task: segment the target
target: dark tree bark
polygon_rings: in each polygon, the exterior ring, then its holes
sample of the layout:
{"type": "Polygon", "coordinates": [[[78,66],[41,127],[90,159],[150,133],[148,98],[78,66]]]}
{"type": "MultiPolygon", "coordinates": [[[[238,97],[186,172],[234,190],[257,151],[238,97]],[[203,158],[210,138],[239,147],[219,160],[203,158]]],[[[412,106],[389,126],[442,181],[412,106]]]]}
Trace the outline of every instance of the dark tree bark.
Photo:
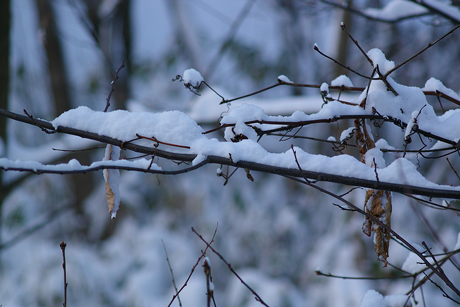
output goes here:
{"type": "MultiPolygon", "coordinates": [[[[338,62],[342,63],[346,63],[346,61],[349,56],[348,48],[350,40],[347,35],[344,31],[340,31],[340,33],[338,36],[338,40],[336,54],[336,58],[338,62]]],[[[351,11],[343,10],[345,11],[340,12],[342,15],[342,21],[346,25],[348,29],[351,29],[352,25],[351,11]]],[[[348,71],[344,68],[338,65],[334,66],[333,78],[342,75],[347,75],[348,71]]],[[[348,6],[352,6],[352,0],[348,1],[348,6]]]]}
{"type": "MultiPolygon", "coordinates": [[[[10,78],[9,60],[10,50],[10,38],[11,16],[10,0],[0,1],[0,77],[0,107],[8,110],[8,101],[10,78]]],[[[3,218],[2,209],[4,200],[8,194],[3,184],[3,172],[0,172],[0,245],[2,242],[1,232],[3,218]]],[[[3,142],[3,150],[6,151],[7,131],[7,118],[0,118],[0,142],[3,142]]],[[[4,154],[0,152],[0,156],[4,156],[4,154]]]]}
{"type": "Polygon", "coordinates": [[[120,65],[121,61],[124,60],[128,69],[120,74],[116,84],[116,88],[114,95],[116,104],[115,109],[126,109],[126,103],[130,95],[128,77],[131,71],[131,25],[130,14],[131,1],[125,0],[119,4],[113,20],[113,42],[118,45],[112,46],[114,51],[112,54],[112,59],[113,67],[111,67],[112,76],[120,65]]]}
{"type": "MultiPolygon", "coordinates": [[[[10,42],[10,23],[11,19],[10,4],[10,0],[0,1],[0,68],[0,108],[4,109],[8,109],[9,80],[10,69],[9,68],[10,42]]],[[[6,145],[6,126],[7,118],[0,118],[0,137],[6,145]]]]}
{"type": "MultiPolygon", "coordinates": [[[[65,59],[65,51],[63,45],[63,37],[60,35],[55,12],[53,9],[51,0],[36,0],[37,7],[40,21],[40,26],[45,30],[45,38],[44,45],[47,56],[51,90],[54,99],[55,115],[57,116],[72,108],[69,77],[65,59]]],[[[78,214],[84,214],[83,209],[83,202],[92,191],[94,182],[93,176],[83,176],[79,173],[68,178],[73,190],[75,209],[78,214]]],[[[90,152],[82,152],[72,155],[82,161],[91,162],[90,152]]]]}
{"type": "Polygon", "coordinates": [[[49,73],[51,84],[52,94],[54,98],[55,110],[55,115],[57,116],[70,109],[71,109],[71,101],[69,91],[69,80],[66,68],[63,48],[61,39],[60,39],[55,16],[50,0],[36,0],[36,3],[39,15],[40,25],[45,30],[45,38],[44,45],[47,56],[49,73]]]}

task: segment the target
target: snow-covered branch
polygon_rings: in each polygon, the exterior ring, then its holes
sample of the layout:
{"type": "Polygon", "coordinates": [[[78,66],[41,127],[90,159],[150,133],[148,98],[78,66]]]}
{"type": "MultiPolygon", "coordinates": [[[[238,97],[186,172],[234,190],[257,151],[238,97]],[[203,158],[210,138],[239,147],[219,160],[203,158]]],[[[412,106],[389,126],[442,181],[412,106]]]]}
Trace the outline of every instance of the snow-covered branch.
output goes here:
{"type": "Polygon", "coordinates": [[[260,172],[297,177],[305,177],[312,180],[331,182],[395,192],[445,198],[460,199],[460,190],[456,187],[438,185],[428,181],[420,175],[413,164],[405,159],[399,159],[386,168],[379,170],[379,181],[373,170],[351,156],[345,155],[331,157],[311,155],[299,148],[299,160],[302,164],[302,170],[299,170],[290,151],[281,154],[269,153],[253,140],[244,140],[238,143],[220,142],[214,139],[207,139],[197,124],[184,114],[179,112],[154,114],[150,113],[132,113],[124,111],[116,111],[107,113],[92,111],[86,108],[79,108],[63,115],[54,121],[33,120],[28,117],[0,109],[0,115],[60,133],[69,134],[117,146],[127,150],[176,161],[192,162],[192,167],[176,170],[162,170],[149,159],[106,161],[95,162],[88,166],[82,166],[77,160],[72,160],[68,163],[59,165],[44,165],[32,161],[12,161],[4,158],[0,160],[0,167],[5,170],[25,171],[37,173],[54,173],[61,174],[84,173],[106,169],[128,170],[168,175],[174,175],[191,171],[208,164],[226,165],[260,172]],[[155,135],[157,139],[163,139],[175,143],[190,144],[191,150],[174,147],[167,149],[156,148],[146,140],[138,140],[138,144],[130,142],[137,132],[147,135],[155,135]],[[79,119],[85,118],[88,130],[74,128],[79,119]],[[178,121],[185,126],[185,130],[171,132],[178,121]],[[147,125],[143,128],[140,119],[144,117],[147,125]],[[69,127],[61,124],[65,122],[75,126],[69,127]],[[196,129],[195,133],[189,134],[192,129],[196,129]],[[155,127],[154,121],[160,126],[155,127]],[[168,125],[161,128],[166,122],[168,125]],[[402,171],[403,176],[398,175],[402,171]],[[188,121],[188,125],[183,122],[188,121]]]}
{"type": "Polygon", "coordinates": [[[324,3],[341,9],[346,10],[363,17],[380,22],[395,23],[410,19],[433,15],[441,16],[454,24],[460,24],[460,10],[455,6],[441,1],[433,0],[396,0],[390,1],[382,8],[365,8],[363,9],[344,4],[338,1],[320,0],[324,3]]]}

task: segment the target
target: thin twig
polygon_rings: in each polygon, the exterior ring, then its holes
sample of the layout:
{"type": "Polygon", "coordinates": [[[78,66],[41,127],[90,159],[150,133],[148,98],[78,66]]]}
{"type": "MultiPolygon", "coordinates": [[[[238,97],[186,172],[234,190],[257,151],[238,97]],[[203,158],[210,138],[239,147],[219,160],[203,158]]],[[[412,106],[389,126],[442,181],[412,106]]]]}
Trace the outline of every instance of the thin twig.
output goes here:
{"type": "Polygon", "coordinates": [[[374,67],[374,63],[373,62],[364,50],[362,49],[357,40],[355,40],[351,34],[348,31],[346,27],[345,23],[342,22],[341,24],[341,28],[349,37],[352,41],[358,48],[371,65],[373,67],[374,67]]]}
{"type": "MultiPolygon", "coordinates": [[[[266,133],[266,135],[273,136],[278,136],[282,137],[279,141],[286,141],[292,138],[295,139],[303,139],[321,142],[328,143],[336,145],[342,145],[342,142],[318,138],[299,135],[295,135],[284,133],[266,133]]],[[[406,152],[411,153],[417,153],[424,152],[422,153],[441,152],[447,150],[455,149],[455,147],[447,147],[445,148],[430,149],[420,150],[406,150],[406,152]]],[[[393,149],[379,148],[379,150],[385,153],[402,153],[405,151],[402,149],[393,149]]],[[[347,142],[346,147],[358,147],[354,144],[348,144],[347,142]]]]}
{"type": "MultiPolygon", "coordinates": [[[[370,219],[381,227],[388,231],[402,242],[414,253],[437,275],[444,281],[446,285],[450,288],[460,297],[460,292],[444,273],[441,268],[438,269],[431,264],[421,252],[420,252],[406,240],[391,228],[377,218],[361,209],[356,206],[350,202],[341,197],[336,194],[309,182],[310,181],[303,181],[299,179],[286,176],[286,177],[314,188],[343,202],[356,211],[370,219]]],[[[302,169],[299,170],[302,171],[302,169]]],[[[421,243],[424,244],[424,242],[421,243]]]]}
{"type": "MultiPolygon", "coordinates": [[[[426,248],[428,253],[429,253],[432,258],[434,262],[437,267],[437,271],[438,271],[437,275],[446,283],[448,282],[446,280],[450,281],[445,274],[441,267],[442,265],[441,263],[440,265],[436,258],[432,253],[431,250],[424,241],[422,241],[422,245],[426,248]]],[[[450,299],[460,305],[460,303],[455,300],[448,295],[447,294],[440,286],[435,283],[428,277],[428,279],[440,289],[443,293],[446,298],[450,299]]],[[[460,296],[460,294],[454,290],[455,293],[460,296]]]]}
{"type": "Polygon", "coordinates": [[[106,104],[105,108],[103,112],[107,112],[107,111],[110,106],[110,100],[113,93],[115,91],[114,84],[119,77],[118,74],[119,73],[121,69],[125,67],[125,63],[123,59],[121,62],[121,66],[116,70],[114,78],[111,82],[111,91],[110,91],[108,96],[106,100],[106,104]]]}
{"type": "Polygon", "coordinates": [[[459,175],[451,163],[447,157],[446,159],[447,161],[453,171],[459,180],[460,180],[460,176],[459,175]]]}
{"type": "Polygon", "coordinates": [[[387,72],[386,72],[384,76],[385,78],[393,72],[409,62],[418,56],[423,53],[428,49],[436,44],[443,39],[451,34],[460,27],[460,25],[458,25],[451,30],[435,41],[434,42],[430,42],[427,46],[418,52],[408,59],[399,64],[392,69],[391,69],[387,72]]]}
{"type": "Polygon", "coordinates": [[[182,287],[180,288],[172,298],[169,304],[168,303],[168,307],[170,307],[174,301],[177,296],[178,298],[179,293],[186,287],[188,282],[193,274],[195,269],[199,264],[202,258],[205,257],[206,253],[208,248],[213,248],[210,246],[214,241],[217,230],[217,226],[212,237],[212,238],[208,245],[201,254],[194,266],[192,268],[190,273],[182,287]]]}
{"type": "Polygon", "coordinates": [[[211,300],[213,300],[214,290],[212,284],[211,268],[210,263],[208,257],[205,257],[203,263],[202,267],[204,268],[204,272],[206,276],[206,280],[207,298],[207,307],[211,307],[211,300]]]}
{"type": "Polygon", "coordinates": [[[323,56],[332,61],[338,65],[344,68],[357,75],[366,79],[375,80],[380,80],[380,78],[377,78],[369,77],[358,72],[348,66],[345,65],[339,62],[333,58],[320,51],[320,50],[316,44],[314,46],[314,50],[316,51],[323,56]]]}
{"type": "Polygon", "coordinates": [[[204,84],[210,89],[217,95],[221,98],[223,102],[225,102],[225,98],[221,95],[213,88],[206,82],[203,80],[204,81],[200,81],[204,84]]]}
{"type": "Polygon", "coordinates": [[[438,91],[435,92],[437,93],[436,97],[442,111],[442,113],[445,113],[445,111],[442,104],[440,97],[440,94],[439,96],[438,91]]]}
{"type": "Polygon", "coordinates": [[[190,149],[190,147],[188,146],[175,144],[164,142],[158,140],[154,137],[148,137],[140,135],[136,133],[136,136],[139,138],[147,139],[157,143],[156,146],[158,146],[158,144],[161,144],[169,146],[181,148],[190,149]]]}
{"type": "Polygon", "coordinates": [[[68,284],[66,278],[66,267],[65,252],[66,244],[63,240],[60,244],[60,247],[62,251],[63,261],[62,265],[63,269],[64,279],[64,298],[63,307],[66,307],[67,301],[67,288],[68,284]]]}
{"type": "Polygon", "coordinates": [[[41,130],[47,134],[52,134],[56,133],[56,131],[47,129],[41,125],[40,121],[37,120],[31,115],[25,110],[27,109],[23,109],[23,112],[31,119],[35,126],[39,127],[41,130]]]}
{"type": "Polygon", "coordinates": [[[167,262],[169,269],[171,274],[172,280],[173,285],[176,292],[177,297],[179,304],[180,307],[182,307],[182,304],[179,296],[178,289],[176,285],[174,276],[172,267],[171,266],[168,255],[167,250],[165,244],[163,240],[161,240],[161,241],[163,245],[167,262]]]}
{"type": "Polygon", "coordinates": [[[343,276],[335,275],[328,273],[324,273],[316,269],[315,273],[316,275],[321,276],[335,278],[343,279],[358,280],[374,280],[393,279],[412,278],[416,276],[414,274],[397,276],[393,276],[375,277],[357,277],[343,276]]]}
{"type": "Polygon", "coordinates": [[[376,158],[373,158],[374,170],[377,182],[379,183],[380,181],[378,175],[377,169],[377,165],[375,159],[376,158]]]}
{"type": "Polygon", "coordinates": [[[82,152],[92,150],[104,148],[106,147],[102,145],[99,146],[96,146],[88,148],[80,149],[69,150],[67,149],[51,148],[53,151],[68,152],[74,153],[77,152],[82,152]]]}
{"type": "Polygon", "coordinates": [[[232,267],[231,264],[226,261],[223,256],[219,253],[211,246],[211,241],[209,244],[192,226],[192,231],[208,246],[205,248],[210,248],[227,266],[231,272],[235,275],[246,288],[251,291],[251,292],[255,297],[256,301],[260,302],[263,306],[269,307],[255,291],[240,277],[232,267]]]}
{"type": "MultiPolygon", "coordinates": [[[[294,145],[291,145],[291,149],[294,155],[295,161],[300,171],[301,169],[301,167],[299,163],[297,158],[296,151],[294,149],[294,145]]],[[[303,176],[304,180],[309,183],[311,184],[310,180],[304,175],[303,176]]],[[[303,172],[302,173],[303,175],[303,172]]]]}
{"type": "Polygon", "coordinates": [[[451,300],[457,304],[458,305],[460,305],[460,301],[457,301],[455,300],[446,293],[445,290],[436,283],[430,278],[425,274],[425,276],[427,276],[428,280],[438,288],[443,294],[443,296],[451,300]]]}
{"type": "MultiPolygon", "coordinates": [[[[253,96],[276,87],[283,85],[295,87],[310,88],[320,88],[322,85],[314,84],[295,83],[285,82],[279,79],[277,83],[269,86],[259,90],[240,96],[230,99],[226,99],[220,94],[211,87],[207,83],[203,81],[203,83],[209,87],[212,91],[222,99],[221,104],[227,103],[242,99],[253,96]]],[[[454,103],[460,106],[460,101],[448,95],[437,90],[438,91],[423,91],[424,95],[441,97],[454,103]]],[[[329,90],[350,91],[363,91],[367,88],[361,87],[347,87],[342,85],[340,86],[333,86],[329,86],[329,90]]],[[[375,78],[372,80],[380,80],[379,78],[375,78]]],[[[339,102],[347,103],[343,101],[339,102]]],[[[369,79],[369,77],[366,78],[369,79]]]]}

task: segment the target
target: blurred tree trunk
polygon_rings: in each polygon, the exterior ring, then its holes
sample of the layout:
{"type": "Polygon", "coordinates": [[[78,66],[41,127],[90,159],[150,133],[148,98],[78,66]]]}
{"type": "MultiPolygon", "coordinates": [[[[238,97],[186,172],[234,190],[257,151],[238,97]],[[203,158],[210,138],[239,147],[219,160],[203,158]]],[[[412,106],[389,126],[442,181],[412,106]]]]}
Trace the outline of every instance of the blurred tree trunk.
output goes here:
{"type": "MultiPolygon", "coordinates": [[[[66,68],[65,53],[63,46],[62,36],[60,35],[55,12],[53,9],[51,0],[36,0],[40,23],[41,28],[45,31],[44,47],[47,55],[49,75],[51,84],[52,95],[54,99],[55,112],[57,116],[72,108],[69,79],[66,68]]],[[[93,177],[82,174],[77,174],[69,177],[71,186],[73,187],[75,209],[78,214],[84,214],[83,207],[83,203],[93,189],[94,182],[93,177]]],[[[92,160],[89,151],[72,154],[72,157],[77,159],[83,164],[90,164],[92,160]]],[[[69,157],[65,157],[65,161],[69,157]]]]}
{"type": "MultiPolygon", "coordinates": [[[[11,11],[10,2],[9,0],[2,0],[0,3],[0,77],[0,108],[4,109],[8,109],[8,104],[10,72],[9,66],[10,44],[11,11]]],[[[0,142],[4,142],[0,146],[0,157],[5,156],[7,141],[7,118],[0,118],[0,142]]],[[[1,236],[3,223],[2,207],[4,200],[8,194],[8,191],[4,188],[3,177],[4,172],[0,172],[0,245],[3,241],[1,236]]]]}
{"type": "Polygon", "coordinates": [[[47,55],[48,65],[52,94],[54,98],[55,110],[55,115],[57,116],[72,108],[69,91],[69,85],[68,76],[66,70],[63,47],[60,39],[55,16],[50,0],[36,0],[37,9],[39,14],[40,26],[45,32],[44,45],[47,55]]]}
{"type": "Polygon", "coordinates": [[[125,0],[117,3],[107,9],[101,7],[105,2],[98,0],[84,0],[87,8],[87,16],[92,25],[91,34],[104,55],[112,81],[114,78],[115,72],[121,65],[123,59],[127,68],[118,75],[119,79],[116,82],[112,102],[111,100],[112,109],[126,109],[126,103],[130,96],[129,77],[132,71],[131,47],[132,43],[131,28],[131,0],[125,0]]]}
{"type": "MultiPolygon", "coordinates": [[[[348,48],[350,40],[347,34],[338,27],[340,32],[338,36],[337,48],[336,52],[336,59],[339,63],[346,64],[348,56],[348,48]]],[[[340,22],[343,22],[349,31],[351,30],[352,26],[352,19],[351,12],[347,10],[343,10],[339,12],[341,18],[340,22]]],[[[334,65],[333,79],[334,78],[341,75],[348,75],[349,71],[342,67],[338,65],[334,65]]],[[[348,0],[350,1],[346,1],[346,5],[351,7],[353,0],[348,0]]]]}
{"type": "Polygon", "coordinates": [[[182,49],[181,56],[184,56],[190,66],[201,72],[204,68],[201,58],[202,54],[199,44],[199,40],[197,36],[197,32],[195,31],[193,23],[189,20],[188,15],[184,8],[182,1],[174,0],[166,0],[171,16],[171,20],[175,28],[175,41],[182,49]]]}
{"type": "Polygon", "coordinates": [[[131,26],[130,13],[131,1],[125,0],[119,4],[112,21],[112,38],[113,50],[112,55],[113,63],[111,70],[112,75],[114,75],[115,70],[119,68],[123,59],[126,64],[126,70],[119,74],[119,78],[116,84],[116,88],[114,95],[116,103],[115,108],[118,109],[126,109],[127,107],[126,103],[130,95],[128,79],[131,72],[131,26]]]}
{"type": "MultiPolygon", "coordinates": [[[[286,13],[288,18],[283,18],[283,23],[281,24],[283,36],[285,43],[285,50],[283,53],[287,63],[286,67],[283,68],[287,69],[286,75],[295,82],[302,79],[302,75],[306,73],[300,70],[301,66],[299,62],[301,57],[305,54],[305,40],[301,23],[299,4],[297,1],[291,0],[278,0],[278,4],[286,13]]],[[[298,87],[291,87],[292,95],[302,95],[302,88],[298,87]]]]}

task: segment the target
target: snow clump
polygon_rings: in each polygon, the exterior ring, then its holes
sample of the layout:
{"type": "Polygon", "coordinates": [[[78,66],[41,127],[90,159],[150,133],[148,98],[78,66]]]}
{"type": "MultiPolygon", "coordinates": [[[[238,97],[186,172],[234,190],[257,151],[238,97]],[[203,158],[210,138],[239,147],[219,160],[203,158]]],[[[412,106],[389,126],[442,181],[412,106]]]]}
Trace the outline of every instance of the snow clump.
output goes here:
{"type": "Polygon", "coordinates": [[[191,68],[184,71],[182,79],[183,79],[184,83],[186,86],[190,86],[194,88],[199,88],[199,87],[204,80],[204,79],[200,73],[200,72],[192,68],[191,68]]]}
{"type": "Polygon", "coordinates": [[[353,84],[351,80],[345,75],[340,75],[340,76],[331,81],[331,86],[336,86],[353,87],[353,84]]]}

